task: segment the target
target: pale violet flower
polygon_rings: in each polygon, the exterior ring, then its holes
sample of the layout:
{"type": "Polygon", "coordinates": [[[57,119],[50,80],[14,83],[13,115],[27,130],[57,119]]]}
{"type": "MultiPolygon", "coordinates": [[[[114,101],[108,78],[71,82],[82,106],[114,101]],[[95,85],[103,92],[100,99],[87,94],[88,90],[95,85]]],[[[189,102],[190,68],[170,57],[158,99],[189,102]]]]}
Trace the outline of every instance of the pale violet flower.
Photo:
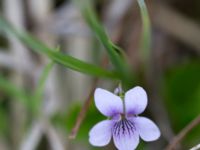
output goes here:
{"type": "Polygon", "coordinates": [[[124,100],[120,99],[122,98],[106,90],[99,88],[96,89],[94,95],[95,104],[98,109],[101,113],[109,118],[108,120],[105,120],[98,123],[90,130],[89,135],[89,141],[93,146],[97,146],[99,147],[107,145],[110,141],[113,136],[114,145],[120,150],[132,150],[136,148],[139,143],[139,137],[145,141],[154,141],[160,137],[160,133],[159,129],[149,118],[137,116],[144,111],[147,105],[147,95],[144,89],[138,86],[126,92],[124,96],[124,100]]]}

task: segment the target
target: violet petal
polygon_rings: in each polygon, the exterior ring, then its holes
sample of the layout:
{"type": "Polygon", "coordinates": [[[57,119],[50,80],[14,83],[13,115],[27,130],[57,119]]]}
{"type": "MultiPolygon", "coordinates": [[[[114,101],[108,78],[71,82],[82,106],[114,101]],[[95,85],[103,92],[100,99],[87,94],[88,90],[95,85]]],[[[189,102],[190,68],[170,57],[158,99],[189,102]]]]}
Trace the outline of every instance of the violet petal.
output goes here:
{"type": "Polygon", "coordinates": [[[106,90],[99,88],[98,87],[95,91],[94,95],[95,103],[96,106],[101,113],[106,116],[111,117],[117,114],[123,113],[123,104],[121,98],[106,90]]]}
{"type": "Polygon", "coordinates": [[[160,131],[156,124],[152,121],[149,119],[145,117],[137,117],[135,118],[134,119],[135,125],[140,136],[144,141],[152,141],[157,140],[160,136],[160,131]]]}
{"type": "Polygon", "coordinates": [[[142,87],[136,86],[138,87],[133,88],[125,93],[125,102],[126,114],[129,115],[133,114],[136,115],[142,113],[145,109],[147,105],[147,95],[145,91],[142,87]]]}
{"type": "Polygon", "coordinates": [[[110,141],[112,136],[111,130],[112,126],[112,121],[110,120],[106,120],[102,121],[98,123],[90,130],[89,135],[89,141],[92,145],[97,146],[103,146],[107,145],[110,141]]]}

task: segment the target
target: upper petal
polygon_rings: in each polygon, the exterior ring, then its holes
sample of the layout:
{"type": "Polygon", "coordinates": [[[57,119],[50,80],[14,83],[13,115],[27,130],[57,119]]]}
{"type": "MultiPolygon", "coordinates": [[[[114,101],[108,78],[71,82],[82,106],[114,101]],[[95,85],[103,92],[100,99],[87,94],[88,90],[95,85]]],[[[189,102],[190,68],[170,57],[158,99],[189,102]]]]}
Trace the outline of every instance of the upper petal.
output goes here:
{"type": "Polygon", "coordinates": [[[90,130],[89,135],[89,141],[92,145],[97,146],[104,146],[108,144],[110,142],[112,134],[111,135],[112,121],[108,120],[103,120],[105,121],[102,121],[98,123],[90,130]]]}
{"type": "Polygon", "coordinates": [[[145,117],[137,117],[134,119],[135,125],[136,127],[138,132],[139,132],[140,137],[145,141],[152,141],[157,140],[160,136],[160,131],[156,124],[152,121],[149,119],[145,117]]]}
{"type": "Polygon", "coordinates": [[[135,127],[134,123],[129,120],[125,119],[118,122],[113,125],[113,129],[112,130],[114,143],[118,150],[132,150],[136,148],[139,143],[139,135],[135,127]]]}
{"type": "Polygon", "coordinates": [[[123,104],[121,98],[118,96],[117,96],[110,92],[100,88],[98,88],[95,90],[94,97],[96,106],[100,112],[106,116],[110,117],[116,114],[123,113],[123,104]]]}
{"type": "Polygon", "coordinates": [[[145,91],[142,87],[136,86],[138,87],[135,87],[131,89],[125,93],[125,105],[126,113],[128,114],[132,114],[136,115],[142,113],[145,109],[147,105],[147,95],[145,91]]]}

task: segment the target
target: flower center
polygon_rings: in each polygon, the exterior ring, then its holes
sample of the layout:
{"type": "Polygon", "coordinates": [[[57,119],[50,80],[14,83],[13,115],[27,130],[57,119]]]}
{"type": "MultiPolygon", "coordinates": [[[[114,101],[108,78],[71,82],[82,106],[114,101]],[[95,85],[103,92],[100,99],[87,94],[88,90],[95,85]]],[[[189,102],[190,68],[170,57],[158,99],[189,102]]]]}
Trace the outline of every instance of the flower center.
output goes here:
{"type": "Polygon", "coordinates": [[[136,130],[136,128],[133,122],[129,120],[122,116],[122,119],[114,124],[112,131],[115,136],[129,135],[129,136],[133,134],[136,130]]]}

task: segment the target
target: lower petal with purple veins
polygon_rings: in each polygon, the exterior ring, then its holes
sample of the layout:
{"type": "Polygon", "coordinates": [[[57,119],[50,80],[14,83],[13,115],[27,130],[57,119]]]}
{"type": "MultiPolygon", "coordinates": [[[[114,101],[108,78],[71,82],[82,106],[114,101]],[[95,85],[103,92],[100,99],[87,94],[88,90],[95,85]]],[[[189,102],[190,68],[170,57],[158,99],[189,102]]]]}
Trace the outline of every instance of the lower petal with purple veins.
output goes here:
{"type": "Polygon", "coordinates": [[[125,118],[117,122],[113,125],[112,130],[113,138],[115,146],[120,150],[132,150],[136,148],[139,143],[139,135],[133,122],[125,118]]]}

